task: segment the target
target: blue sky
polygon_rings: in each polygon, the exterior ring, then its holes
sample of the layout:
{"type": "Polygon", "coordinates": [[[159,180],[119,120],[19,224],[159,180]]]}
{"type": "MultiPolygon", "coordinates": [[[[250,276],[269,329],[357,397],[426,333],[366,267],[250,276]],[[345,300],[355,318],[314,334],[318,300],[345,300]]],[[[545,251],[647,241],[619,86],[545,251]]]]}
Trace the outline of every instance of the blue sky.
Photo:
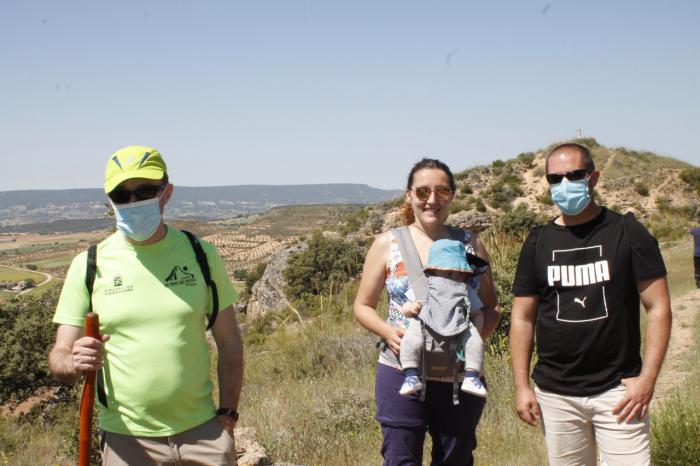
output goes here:
{"type": "Polygon", "coordinates": [[[700,1],[587,1],[577,0],[449,1],[191,1],[17,0],[0,2],[0,134],[2,170],[0,190],[100,187],[106,160],[117,148],[133,144],[155,146],[165,155],[173,183],[187,186],[356,182],[384,188],[401,188],[411,165],[425,155],[440,158],[456,171],[499,158],[505,159],[575,135],[577,128],[606,145],[645,149],[700,165],[696,136],[700,131],[700,1]]]}

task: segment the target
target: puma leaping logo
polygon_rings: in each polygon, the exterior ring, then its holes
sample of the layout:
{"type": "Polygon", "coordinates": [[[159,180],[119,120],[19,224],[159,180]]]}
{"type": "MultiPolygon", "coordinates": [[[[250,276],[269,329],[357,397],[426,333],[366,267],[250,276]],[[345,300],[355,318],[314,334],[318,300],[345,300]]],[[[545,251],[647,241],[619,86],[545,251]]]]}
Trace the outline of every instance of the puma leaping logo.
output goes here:
{"type": "Polygon", "coordinates": [[[578,298],[574,298],[574,302],[577,303],[581,304],[581,305],[585,310],[585,301],[587,298],[588,297],[584,297],[583,300],[581,300],[578,298]]]}

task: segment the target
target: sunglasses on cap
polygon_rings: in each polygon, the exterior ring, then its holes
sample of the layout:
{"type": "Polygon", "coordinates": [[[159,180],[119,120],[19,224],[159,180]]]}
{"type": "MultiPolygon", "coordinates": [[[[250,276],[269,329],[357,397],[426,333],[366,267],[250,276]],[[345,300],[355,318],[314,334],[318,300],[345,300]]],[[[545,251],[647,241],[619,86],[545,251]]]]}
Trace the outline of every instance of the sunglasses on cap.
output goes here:
{"type": "Polygon", "coordinates": [[[587,168],[583,168],[560,174],[556,174],[554,173],[546,175],[547,182],[551,185],[561,183],[564,177],[570,181],[578,181],[586,178],[589,174],[593,172],[593,169],[587,168]]]}
{"type": "Polygon", "coordinates": [[[142,201],[155,198],[167,185],[167,183],[157,185],[151,184],[143,184],[131,190],[121,187],[116,188],[107,195],[115,204],[126,204],[130,202],[132,195],[136,198],[137,201],[142,201]]]}
{"type": "Polygon", "coordinates": [[[427,186],[419,186],[412,190],[419,201],[427,201],[430,197],[433,192],[438,200],[443,201],[449,200],[452,194],[452,189],[448,186],[437,186],[434,188],[427,186]]]}

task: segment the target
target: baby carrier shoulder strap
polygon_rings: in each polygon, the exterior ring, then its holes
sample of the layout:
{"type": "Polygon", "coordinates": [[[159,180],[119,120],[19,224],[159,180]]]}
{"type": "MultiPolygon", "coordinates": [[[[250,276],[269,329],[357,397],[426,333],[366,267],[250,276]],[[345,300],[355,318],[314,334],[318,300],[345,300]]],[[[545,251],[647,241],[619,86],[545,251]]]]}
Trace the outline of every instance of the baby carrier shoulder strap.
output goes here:
{"type": "Polygon", "coordinates": [[[408,276],[409,282],[417,300],[424,301],[427,290],[427,277],[425,276],[418,252],[411,238],[409,228],[406,226],[391,230],[392,234],[397,241],[402,259],[408,276]]]}
{"type": "MultiPolygon", "coordinates": [[[[424,273],[420,257],[413,241],[410,235],[409,227],[405,226],[390,230],[392,234],[397,241],[402,259],[407,273],[409,281],[417,300],[424,300],[427,290],[427,278],[424,273]]],[[[458,227],[448,226],[451,239],[465,243],[468,239],[464,230],[458,227]]]]}

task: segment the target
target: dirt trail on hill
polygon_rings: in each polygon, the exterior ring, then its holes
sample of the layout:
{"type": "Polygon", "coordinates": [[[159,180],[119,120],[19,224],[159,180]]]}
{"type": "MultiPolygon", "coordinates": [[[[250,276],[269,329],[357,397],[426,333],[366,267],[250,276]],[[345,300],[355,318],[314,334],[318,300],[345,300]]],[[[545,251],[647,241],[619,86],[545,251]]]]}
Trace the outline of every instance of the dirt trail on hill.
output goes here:
{"type": "Polygon", "coordinates": [[[659,377],[657,381],[654,399],[657,401],[667,399],[673,392],[675,387],[682,385],[688,374],[688,367],[687,354],[693,349],[694,341],[693,331],[695,318],[700,309],[700,289],[696,289],[672,301],[673,321],[671,337],[666,358],[659,377]]]}

